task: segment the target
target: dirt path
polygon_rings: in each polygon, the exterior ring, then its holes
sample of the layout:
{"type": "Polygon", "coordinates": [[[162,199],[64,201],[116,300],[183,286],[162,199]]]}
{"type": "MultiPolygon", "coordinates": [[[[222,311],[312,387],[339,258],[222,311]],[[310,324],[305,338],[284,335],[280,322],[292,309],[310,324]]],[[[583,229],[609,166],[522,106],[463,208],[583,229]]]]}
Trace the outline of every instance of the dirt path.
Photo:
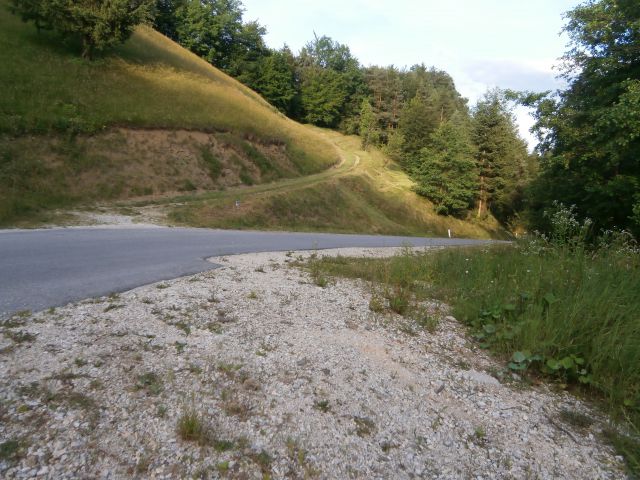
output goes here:
{"type": "MultiPolygon", "coordinates": [[[[129,478],[137,474],[140,478],[419,478],[435,479],[479,478],[624,478],[620,459],[598,440],[601,418],[568,394],[552,394],[543,387],[529,388],[515,381],[501,383],[490,374],[500,367],[467,341],[459,325],[451,318],[443,319],[434,333],[428,333],[391,314],[370,312],[368,287],[358,282],[338,281],[324,289],[315,285],[307,274],[288,264],[299,255],[264,253],[214,259],[223,269],[140,288],[111,298],[103,298],[13,320],[4,326],[0,349],[0,437],[10,448],[0,461],[0,476],[7,478],[129,478]],[[589,420],[581,429],[566,423],[567,411],[589,420]],[[191,414],[191,424],[179,428],[185,412],[191,414]]],[[[350,250],[342,254],[385,255],[391,250],[350,250]]],[[[434,303],[432,314],[446,318],[446,311],[434,303]]]]}
{"type": "Polygon", "coordinates": [[[366,164],[362,163],[362,156],[355,152],[352,147],[348,145],[348,138],[335,132],[322,129],[313,128],[321,135],[331,142],[338,153],[340,160],[338,164],[320,173],[296,178],[284,179],[265,184],[230,188],[223,190],[187,195],[172,196],[151,201],[118,202],[120,206],[106,205],[98,206],[95,210],[83,211],[58,212],[58,219],[66,215],[72,217],[57,223],[68,225],[96,225],[131,226],[136,224],[153,225],[167,225],[166,212],[173,207],[187,203],[195,203],[223,199],[235,199],[241,202],[251,196],[269,195],[283,191],[289,192],[302,189],[369,168],[366,164]]]}

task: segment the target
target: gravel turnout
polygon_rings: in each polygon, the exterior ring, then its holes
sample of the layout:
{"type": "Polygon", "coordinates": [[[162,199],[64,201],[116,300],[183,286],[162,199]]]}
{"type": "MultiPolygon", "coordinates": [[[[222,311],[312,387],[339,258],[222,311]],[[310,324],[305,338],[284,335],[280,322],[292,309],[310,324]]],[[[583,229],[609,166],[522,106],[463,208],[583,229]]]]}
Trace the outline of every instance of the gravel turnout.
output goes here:
{"type": "MultiPolygon", "coordinates": [[[[432,332],[383,308],[371,308],[372,287],[361,281],[333,279],[321,288],[308,272],[291,264],[314,253],[308,252],[253,254],[211,259],[220,269],[33,314],[25,312],[3,322],[0,339],[0,478],[92,478],[385,479],[508,479],[602,479],[625,478],[622,460],[599,438],[607,420],[570,394],[553,392],[545,385],[528,385],[474,345],[443,304],[425,305],[440,322],[432,332]]],[[[398,249],[341,249],[318,253],[322,255],[390,255],[398,249]]]]}

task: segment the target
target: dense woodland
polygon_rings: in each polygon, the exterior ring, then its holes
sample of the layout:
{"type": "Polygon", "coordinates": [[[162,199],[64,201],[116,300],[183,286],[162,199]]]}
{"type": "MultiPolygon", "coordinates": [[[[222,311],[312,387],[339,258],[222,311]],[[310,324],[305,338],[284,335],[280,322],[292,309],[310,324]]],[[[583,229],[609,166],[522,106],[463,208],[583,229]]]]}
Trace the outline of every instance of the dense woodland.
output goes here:
{"type": "Polygon", "coordinates": [[[267,29],[256,21],[245,21],[241,0],[109,0],[98,7],[90,0],[75,2],[73,7],[60,0],[12,0],[15,11],[41,28],[51,28],[82,40],[82,55],[88,58],[130,35],[135,25],[146,20],[164,34],[260,93],[263,97],[284,114],[299,121],[361,135],[363,148],[380,147],[416,180],[416,191],[431,200],[440,214],[479,219],[490,213],[506,225],[546,230],[547,212],[557,201],[576,206],[578,216],[592,218],[595,230],[617,227],[640,232],[640,2],[629,0],[591,0],[568,13],[566,28],[573,45],[564,57],[565,75],[570,84],[566,91],[541,93],[490,91],[475,105],[469,106],[447,73],[418,63],[410,68],[361,65],[347,46],[325,36],[314,35],[301,51],[293,52],[286,46],[278,50],[268,48],[263,40],[267,29]],[[540,139],[536,154],[528,154],[525,142],[519,138],[511,109],[515,101],[534,108],[537,121],[535,129],[540,139]]]}

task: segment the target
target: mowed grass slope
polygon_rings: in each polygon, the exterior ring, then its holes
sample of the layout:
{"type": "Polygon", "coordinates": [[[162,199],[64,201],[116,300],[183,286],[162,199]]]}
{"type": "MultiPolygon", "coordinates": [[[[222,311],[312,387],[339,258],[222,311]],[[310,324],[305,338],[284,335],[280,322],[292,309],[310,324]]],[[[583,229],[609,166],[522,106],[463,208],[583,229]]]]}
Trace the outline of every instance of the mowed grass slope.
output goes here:
{"type": "Polygon", "coordinates": [[[63,44],[54,32],[37,32],[33,26],[22,22],[8,11],[6,0],[0,0],[0,84],[2,91],[0,98],[0,131],[12,133],[45,133],[53,130],[95,132],[112,125],[145,128],[170,128],[233,132],[267,143],[286,143],[305,173],[319,171],[336,161],[334,150],[310,130],[282,115],[254,92],[149,27],[139,27],[130,40],[110,54],[91,62],[78,58],[75,45],[68,43],[63,44]]]}
{"type": "Polygon", "coordinates": [[[399,166],[378,150],[362,151],[359,137],[342,135],[334,131],[314,129],[333,143],[344,158],[341,167],[307,177],[287,180],[274,185],[266,185],[248,189],[230,189],[226,191],[187,196],[174,199],[178,204],[170,207],[170,218],[178,224],[220,228],[250,228],[307,231],[328,231],[340,233],[366,233],[425,236],[447,236],[450,229],[455,237],[504,238],[508,235],[492,217],[476,222],[437,215],[431,203],[413,192],[413,182],[399,166]],[[235,200],[240,200],[240,207],[236,206],[235,200]]]}
{"type": "MultiPolygon", "coordinates": [[[[22,219],[32,219],[50,208],[71,206],[94,201],[125,198],[133,192],[145,192],[149,189],[143,184],[131,187],[97,188],[90,181],[85,188],[75,180],[103,177],[102,184],[107,184],[111,174],[122,170],[122,165],[109,158],[109,136],[114,130],[199,131],[224,136],[210,141],[213,153],[218,149],[231,151],[229,166],[236,178],[242,173],[243,183],[257,183],[283,176],[306,175],[324,170],[339,161],[335,149],[312,130],[285,117],[254,92],[148,27],[140,27],[124,45],[92,62],[81,60],[74,42],[63,42],[55,32],[39,32],[9,12],[7,0],[0,0],[0,202],[0,224],[14,224],[22,219]],[[101,151],[97,155],[88,139],[100,138],[101,151]],[[266,165],[271,150],[276,152],[272,165],[266,165]],[[252,175],[252,171],[266,173],[252,175]]],[[[173,158],[175,165],[158,170],[179,170],[182,158],[173,158]]],[[[204,184],[193,178],[186,182],[186,186],[204,184]]],[[[135,150],[126,161],[139,161],[135,150]]],[[[195,143],[188,148],[198,150],[207,146],[195,143]]],[[[206,172],[208,155],[204,154],[203,168],[206,172]]]]}

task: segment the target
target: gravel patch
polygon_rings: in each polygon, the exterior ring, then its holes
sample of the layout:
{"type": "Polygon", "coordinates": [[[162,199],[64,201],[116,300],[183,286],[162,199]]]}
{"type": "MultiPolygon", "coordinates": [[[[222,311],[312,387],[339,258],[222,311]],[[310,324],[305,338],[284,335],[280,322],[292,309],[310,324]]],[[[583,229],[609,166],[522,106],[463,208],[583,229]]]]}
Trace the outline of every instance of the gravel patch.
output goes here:
{"type": "MultiPolygon", "coordinates": [[[[545,386],[530,387],[497,373],[502,367],[468,341],[461,326],[437,303],[429,306],[442,319],[432,334],[393,314],[370,311],[371,289],[363,282],[337,279],[324,289],[314,284],[308,274],[288,264],[306,253],[264,253],[212,259],[223,268],[49,311],[15,316],[3,325],[0,343],[0,478],[279,478],[447,479],[538,478],[601,479],[624,478],[621,459],[598,439],[604,419],[570,394],[550,392],[545,386]],[[586,420],[580,427],[565,422],[568,411],[586,420]]],[[[332,251],[346,255],[388,255],[397,249],[344,249],[332,251]]]]}

